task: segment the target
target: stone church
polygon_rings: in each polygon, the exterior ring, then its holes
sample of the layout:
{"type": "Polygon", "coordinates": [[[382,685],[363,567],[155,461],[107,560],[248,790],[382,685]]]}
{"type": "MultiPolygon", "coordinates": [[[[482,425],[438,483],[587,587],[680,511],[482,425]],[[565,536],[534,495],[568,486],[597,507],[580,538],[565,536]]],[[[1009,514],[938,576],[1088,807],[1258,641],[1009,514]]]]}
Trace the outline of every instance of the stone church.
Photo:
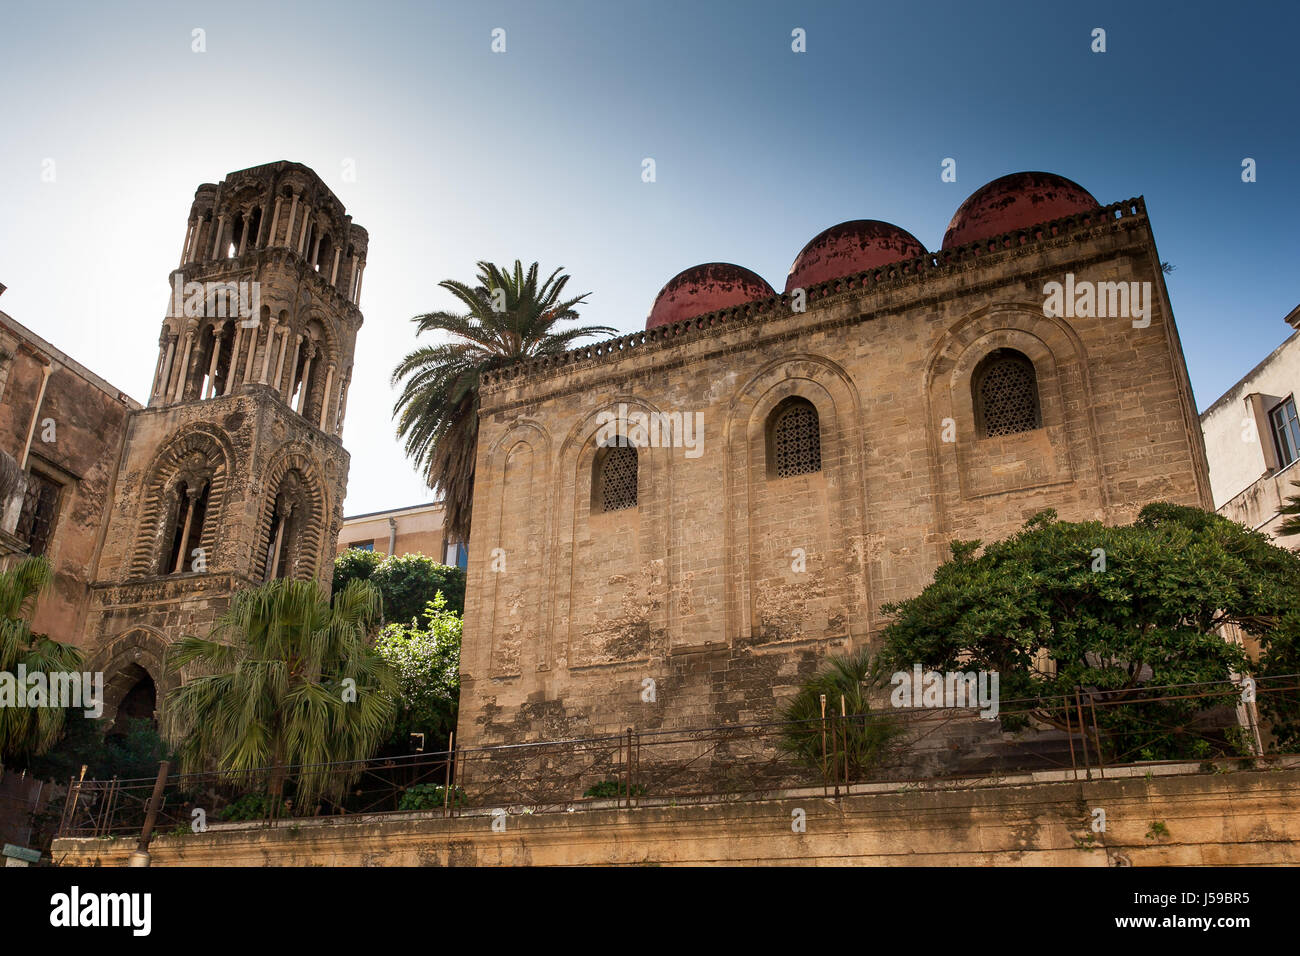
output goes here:
{"type": "Polygon", "coordinates": [[[1212,508],[1205,451],[1151,225],[1141,197],[1103,206],[1082,187],[1057,175],[1019,172],[973,192],[955,212],[939,250],[930,253],[904,228],[873,220],[847,221],[823,231],[797,253],[781,294],[748,269],[721,262],[695,266],[668,281],[653,304],[645,330],[492,373],[483,380],[464,641],[458,742],[466,746],[766,720],[825,655],[874,644],[885,622],[882,606],[918,594],[947,555],[950,540],[1004,538],[1041,509],[1054,508],[1063,519],[1127,523],[1153,499],[1212,508]]]}
{"type": "Polygon", "coordinates": [[[349,464],[341,439],[357,333],[362,323],[359,302],[368,238],[325,184],[307,166],[283,161],[230,173],[222,183],[200,185],[190,210],[169,306],[162,323],[155,375],[144,407],[20,324],[0,312],[0,479],[5,501],[0,530],[0,555],[45,554],[54,569],[54,592],[39,608],[34,628],[84,648],[90,669],[105,672],[105,717],[151,715],[175,678],[164,667],[167,644],[184,634],[205,634],[234,591],[277,577],[314,578],[329,588],[349,464]]]}

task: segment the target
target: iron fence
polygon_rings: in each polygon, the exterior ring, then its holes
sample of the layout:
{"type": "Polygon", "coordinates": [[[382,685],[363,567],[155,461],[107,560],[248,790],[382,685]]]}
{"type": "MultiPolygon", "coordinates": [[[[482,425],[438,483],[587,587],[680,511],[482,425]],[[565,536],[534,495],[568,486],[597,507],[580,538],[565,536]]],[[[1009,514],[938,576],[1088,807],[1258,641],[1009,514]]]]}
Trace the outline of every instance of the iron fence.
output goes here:
{"type": "MultiPolygon", "coordinates": [[[[846,715],[830,700],[825,718],[680,729],[633,730],[575,739],[481,747],[339,763],[165,776],[154,829],[159,835],[225,827],[289,825],[304,818],[422,812],[442,816],[489,813],[494,810],[537,813],[724,799],[757,799],[797,790],[827,794],[932,786],[987,786],[1041,779],[1078,780],[1139,771],[1184,772],[1300,757],[1272,743],[1238,682],[1110,689],[1078,688],[1064,694],[1001,701],[996,719],[982,719],[974,708],[918,707],[846,715]]],[[[62,837],[126,836],[142,831],[156,779],[70,780],[59,829],[62,837]]],[[[1254,700],[1300,719],[1300,675],[1256,680],[1254,700]]]]}

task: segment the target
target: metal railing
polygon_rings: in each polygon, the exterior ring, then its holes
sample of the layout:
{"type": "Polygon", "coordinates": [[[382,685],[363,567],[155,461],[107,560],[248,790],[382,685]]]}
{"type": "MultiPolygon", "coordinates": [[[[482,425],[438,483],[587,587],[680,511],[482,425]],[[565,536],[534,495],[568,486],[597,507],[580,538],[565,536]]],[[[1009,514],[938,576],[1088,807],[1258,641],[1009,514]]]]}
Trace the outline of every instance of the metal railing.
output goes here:
{"type": "MultiPolygon", "coordinates": [[[[1144,771],[1187,772],[1300,757],[1263,746],[1253,705],[1243,705],[1241,684],[1224,682],[1106,690],[1079,687],[1067,694],[1000,701],[997,719],[981,719],[973,708],[909,708],[840,715],[833,700],[825,718],[619,733],[565,740],[481,747],[369,760],[239,771],[165,775],[154,831],[162,835],[236,826],[292,825],[309,818],[421,812],[445,817],[498,810],[535,813],[728,799],[759,799],[795,790],[832,796],[865,790],[897,790],[928,786],[993,786],[1035,779],[1082,780],[1144,771]],[[283,781],[282,793],[271,799],[274,781],[283,781]]],[[[156,779],[74,780],[70,780],[59,829],[60,837],[106,837],[139,834],[147,817],[156,779]]],[[[1300,720],[1300,674],[1256,681],[1255,699],[1300,720]]]]}

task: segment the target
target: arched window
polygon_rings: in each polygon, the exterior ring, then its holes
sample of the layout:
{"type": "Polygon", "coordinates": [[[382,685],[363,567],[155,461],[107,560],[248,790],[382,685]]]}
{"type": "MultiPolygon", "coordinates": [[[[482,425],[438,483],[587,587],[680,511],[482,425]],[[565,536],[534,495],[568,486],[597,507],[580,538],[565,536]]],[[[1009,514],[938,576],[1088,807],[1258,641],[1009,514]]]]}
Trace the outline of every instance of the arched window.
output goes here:
{"type": "Polygon", "coordinates": [[[818,472],[822,470],[819,418],[816,407],[805,399],[793,396],[778,404],[769,417],[768,438],[769,476],[783,478],[818,472]]]}
{"type": "Polygon", "coordinates": [[[207,514],[211,483],[210,475],[188,474],[177,480],[172,490],[168,514],[169,528],[163,539],[167,546],[156,572],[160,574],[177,574],[193,570],[197,556],[193,553],[200,548],[207,514]]]}
{"type": "Polygon", "coordinates": [[[594,503],[598,512],[607,513],[636,507],[638,502],[638,460],[636,448],[626,443],[625,439],[617,439],[618,443],[599,449],[594,463],[595,469],[593,486],[595,490],[594,503]]]}
{"type": "Polygon", "coordinates": [[[1003,348],[992,352],[981,361],[972,377],[972,386],[977,432],[980,437],[995,437],[1023,433],[1041,427],[1041,416],[1035,371],[1032,361],[1022,353],[1013,349],[1003,348]]]}
{"type": "Polygon", "coordinates": [[[265,546],[264,580],[299,577],[304,557],[303,533],[311,518],[311,500],[304,478],[295,470],[289,470],[279,483],[272,505],[271,518],[265,546]]]}
{"type": "MultiPolygon", "coordinates": [[[[222,395],[232,370],[236,318],[228,321],[220,321],[207,326],[200,332],[194,357],[192,374],[197,382],[195,398],[205,399],[222,395]]],[[[218,304],[223,313],[238,316],[239,300],[236,294],[230,293],[218,304]]]]}

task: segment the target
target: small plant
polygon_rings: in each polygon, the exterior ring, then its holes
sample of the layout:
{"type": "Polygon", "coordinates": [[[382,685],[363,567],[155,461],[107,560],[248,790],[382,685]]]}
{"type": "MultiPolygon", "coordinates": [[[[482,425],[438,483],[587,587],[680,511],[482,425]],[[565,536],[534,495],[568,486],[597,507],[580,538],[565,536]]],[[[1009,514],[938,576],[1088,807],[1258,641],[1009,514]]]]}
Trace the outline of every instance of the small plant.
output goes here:
{"type": "Polygon", "coordinates": [[[466,802],[466,795],[460,787],[453,787],[449,800],[446,795],[446,788],[440,784],[416,784],[405,789],[399,802],[398,809],[402,811],[411,811],[441,809],[444,805],[463,806],[466,802]]]}
{"type": "Polygon", "coordinates": [[[1166,825],[1163,821],[1153,821],[1149,829],[1146,834],[1146,839],[1153,840],[1168,837],[1169,831],[1166,825]]]}
{"type": "Polygon", "coordinates": [[[230,822],[266,819],[270,814],[271,801],[269,795],[265,793],[254,792],[244,794],[228,805],[217,815],[219,819],[230,822]]]}
{"type": "MultiPolygon", "coordinates": [[[[617,798],[623,796],[626,791],[625,784],[620,781],[607,779],[588,788],[583,794],[583,798],[617,798]]],[[[645,792],[645,787],[639,784],[632,784],[631,789],[631,796],[642,796],[645,792]]]]}

